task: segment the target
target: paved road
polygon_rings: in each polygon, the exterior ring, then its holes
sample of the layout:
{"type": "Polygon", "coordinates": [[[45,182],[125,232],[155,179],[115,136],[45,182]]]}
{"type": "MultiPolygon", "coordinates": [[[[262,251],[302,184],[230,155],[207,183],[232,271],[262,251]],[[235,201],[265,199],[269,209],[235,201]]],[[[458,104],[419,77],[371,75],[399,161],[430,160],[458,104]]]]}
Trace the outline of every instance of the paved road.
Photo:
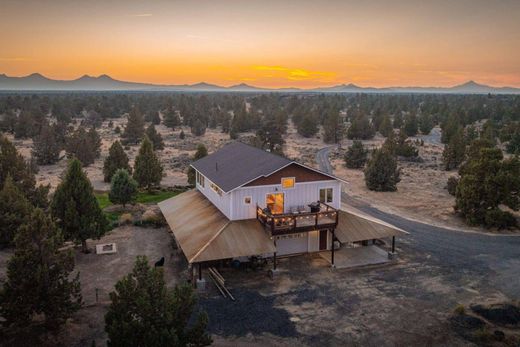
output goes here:
{"type": "MultiPolygon", "coordinates": [[[[350,197],[347,193],[342,193],[342,200],[365,213],[389,223],[409,232],[411,234],[399,241],[403,251],[408,252],[420,261],[424,261],[438,266],[443,269],[443,273],[454,278],[467,277],[486,282],[485,287],[493,288],[502,292],[512,298],[520,299],[520,235],[496,235],[452,230],[410,220],[391,214],[383,212],[363,202],[350,197]]],[[[316,160],[321,170],[331,173],[332,169],[328,157],[330,150],[334,146],[329,146],[317,151],[316,160]]]]}

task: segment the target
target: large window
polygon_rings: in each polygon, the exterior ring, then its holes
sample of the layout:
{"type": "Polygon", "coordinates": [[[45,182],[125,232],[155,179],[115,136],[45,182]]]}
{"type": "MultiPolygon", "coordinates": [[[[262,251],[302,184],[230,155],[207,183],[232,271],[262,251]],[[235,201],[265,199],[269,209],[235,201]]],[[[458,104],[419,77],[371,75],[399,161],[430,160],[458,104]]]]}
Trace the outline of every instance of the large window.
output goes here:
{"type": "Polygon", "coordinates": [[[332,203],[333,201],[333,189],[331,188],[321,188],[319,192],[319,198],[320,202],[325,203],[332,203]]]}
{"type": "Polygon", "coordinates": [[[289,177],[285,178],[282,178],[281,181],[282,188],[286,189],[289,188],[294,188],[295,180],[295,178],[293,177],[289,177]]]}
{"type": "Polygon", "coordinates": [[[196,180],[197,184],[198,184],[202,187],[204,188],[205,186],[205,177],[197,171],[196,172],[196,180]]]}

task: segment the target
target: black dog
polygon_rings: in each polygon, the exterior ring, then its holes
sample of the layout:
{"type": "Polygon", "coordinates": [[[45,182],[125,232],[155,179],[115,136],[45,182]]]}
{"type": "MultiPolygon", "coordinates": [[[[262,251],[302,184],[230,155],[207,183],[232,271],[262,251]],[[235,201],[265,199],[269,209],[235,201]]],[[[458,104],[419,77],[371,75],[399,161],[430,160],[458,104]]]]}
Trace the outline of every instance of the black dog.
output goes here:
{"type": "Polygon", "coordinates": [[[155,267],[163,267],[164,265],[165,259],[163,256],[159,261],[155,262],[155,267]]]}

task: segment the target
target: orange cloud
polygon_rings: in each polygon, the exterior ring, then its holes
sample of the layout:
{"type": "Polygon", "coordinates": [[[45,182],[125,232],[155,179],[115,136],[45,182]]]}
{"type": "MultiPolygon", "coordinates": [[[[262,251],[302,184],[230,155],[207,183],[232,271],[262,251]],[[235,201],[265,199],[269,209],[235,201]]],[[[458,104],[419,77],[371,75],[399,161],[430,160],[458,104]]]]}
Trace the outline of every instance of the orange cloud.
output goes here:
{"type": "Polygon", "coordinates": [[[253,69],[259,71],[267,71],[271,72],[263,77],[281,77],[293,81],[332,81],[336,79],[337,74],[333,72],[307,70],[298,68],[291,68],[280,66],[266,66],[261,65],[257,66],[253,66],[253,69]]]}

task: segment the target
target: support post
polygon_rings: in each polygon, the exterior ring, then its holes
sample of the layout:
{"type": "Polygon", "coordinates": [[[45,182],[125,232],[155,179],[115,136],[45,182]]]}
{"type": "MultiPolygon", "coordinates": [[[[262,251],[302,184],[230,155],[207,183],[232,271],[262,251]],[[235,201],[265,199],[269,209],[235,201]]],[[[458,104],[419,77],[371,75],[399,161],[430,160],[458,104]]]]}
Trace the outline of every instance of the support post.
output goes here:
{"type": "Polygon", "coordinates": [[[393,236],[392,239],[392,253],[395,253],[395,236],[393,236]]]}
{"type": "Polygon", "coordinates": [[[334,257],[335,251],[334,247],[335,233],[335,229],[332,229],[332,239],[331,256],[331,264],[333,268],[334,266],[334,257]]]}
{"type": "Polygon", "coordinates": [[[277,261],[276,252],[274,252],[273,257],[273,270],[276,270],[277,268],[277,261]]]}
{"type": "Polygon", "coordinates": [[[198,264],[198,272],[199,280],[202,280],[202,267],[200,261],[198,264]]]}

